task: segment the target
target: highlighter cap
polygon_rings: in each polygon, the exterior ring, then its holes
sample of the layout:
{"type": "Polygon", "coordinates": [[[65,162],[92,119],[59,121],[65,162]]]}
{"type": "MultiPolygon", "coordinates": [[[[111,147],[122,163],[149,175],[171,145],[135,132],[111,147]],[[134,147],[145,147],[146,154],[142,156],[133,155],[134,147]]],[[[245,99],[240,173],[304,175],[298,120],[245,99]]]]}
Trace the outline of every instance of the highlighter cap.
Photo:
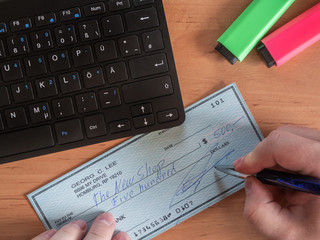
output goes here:
{"type": "Polygon", "coordinates": [[[277,68],[316,42],[320,40],[320,2],[314,6],[272,33],[263,39],[257,49],[266,62],[269,68],[270,67],[276,64],[277,68]],[[270,58],[272,58],[275,64],[270,64],[270,58]]]}
{"type": "Polygon", "coordinates": [[[216,50],[226,57],[229,62],[233,64],[235,58],[241,62],[257,44],[270,29],[278,20],[291,5],[295,0],[254,0],[218,40],[218,45],[216,50]],[[228,49],[228,55],[226,53],[228,49]]]}

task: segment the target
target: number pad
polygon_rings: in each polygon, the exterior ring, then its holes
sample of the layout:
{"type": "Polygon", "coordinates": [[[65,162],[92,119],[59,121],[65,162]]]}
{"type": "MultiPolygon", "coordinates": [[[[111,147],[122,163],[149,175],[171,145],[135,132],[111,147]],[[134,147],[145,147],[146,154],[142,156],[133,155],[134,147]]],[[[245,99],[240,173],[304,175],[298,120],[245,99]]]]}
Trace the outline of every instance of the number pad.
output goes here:
{"type": "Polygon", "coordinates": [[[74,26],[72,25],[66,25],[56,28],[55,29],[55,35],[58,46],[63,46],[72,44],[77,42],[74,26]]]}
{"type": "Polygon", "coordinates": [[[71,67],[68,54],[67,51],[59,51],[59,52],[48,54],[49,63],[51,71],[54,72],[68,69],[71,67]]]}
{"type": "Polygon", "coordinates": [[[43,31],[34,32],[30,34],[32,46],[35,51],[47,50],[48,49],[53,48],[53,42],[50,30],[41,30],[43,31]]]}
{"type": "Polygon", "coordinates": [[[30,105],[29,108],[30,116],[32,124],[33,123],[37,123],[46,121],[51,120],[51,114],[49,108],[49,106],[47,102],[43,102],[45,103],[41,103],[30,105]]]}
{"type": "Polygon", "coordinates": [[[16,35],[12,37],[9,37],[7,40],[8,48],[10,56],[16,56],[24,54],[31,52],[30,51],[27,38],[26,35],[16,35]]]}
{"type": "Polygon", "coordinates": [[[100,29],[99,28],[98,23],[96,20],[92,20],[92,21],[83,22],[78,24],[80,35],[80,39],[83,41],[87,41],[91,40],[98,39],[101,37],[100,29]]]}
{"type": "Polygon", "coordinates": [[[46,65],[45,63],[44,56],[32,56],[34,57],[29,57],[24,59],[26,71],[28,76],[31,77],[44,74],[47,73],[46,65]]]}

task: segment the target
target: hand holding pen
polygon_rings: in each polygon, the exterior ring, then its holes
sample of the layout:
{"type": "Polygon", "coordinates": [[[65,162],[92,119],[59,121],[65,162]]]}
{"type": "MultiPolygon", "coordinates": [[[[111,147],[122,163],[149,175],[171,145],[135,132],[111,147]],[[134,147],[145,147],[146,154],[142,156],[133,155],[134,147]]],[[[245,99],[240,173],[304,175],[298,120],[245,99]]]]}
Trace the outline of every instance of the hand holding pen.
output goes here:
{"type": "MultiPolygon", "coordinates": [[[[320,197],[318,196],[296,191],[288,190],[263,184],[254,177],[248,177],[246,180],[246,200],[244,212],[245,217],[261,232],[272,239],[291,240],[299,240],[303,239],[314,240],[319,240],[320,236],[320,197]]],[[[246,174],[255,174],[265,169],[275,168],[281,171],[289,171],[312,177],[320,178],[320,131],[299,127],[285,126],[273,132],[257,146],[255,150],[243,158],[239,159],[234,162],[234,168],[239,172],[246,174]]]]}

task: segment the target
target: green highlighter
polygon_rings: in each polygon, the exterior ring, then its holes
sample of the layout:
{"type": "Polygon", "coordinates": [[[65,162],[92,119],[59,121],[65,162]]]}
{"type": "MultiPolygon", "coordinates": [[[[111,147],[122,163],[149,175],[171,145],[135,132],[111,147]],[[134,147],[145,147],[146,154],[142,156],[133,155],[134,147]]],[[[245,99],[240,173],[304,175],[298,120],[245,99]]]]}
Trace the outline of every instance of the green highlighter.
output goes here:
{"type": "Polygon", "coordinates": [[[215,49],[223,55],[231,64],[235,64],[237,61],[242,62],[249,53],[270,29],[278,20],[291,5],[296,0],[254,0],[218,40],[218,44],[215,49]]]}

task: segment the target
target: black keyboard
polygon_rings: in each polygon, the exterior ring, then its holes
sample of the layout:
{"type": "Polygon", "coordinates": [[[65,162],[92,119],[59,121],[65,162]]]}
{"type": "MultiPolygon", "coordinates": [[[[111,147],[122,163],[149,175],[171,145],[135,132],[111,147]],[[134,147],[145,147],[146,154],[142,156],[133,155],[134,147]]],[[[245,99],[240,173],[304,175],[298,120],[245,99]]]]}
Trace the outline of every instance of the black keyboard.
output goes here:
{"type": "Polygon", "coordinates": [[[108,0],[102,1],[78,0],[0,0],[0,164],[110,140],[177,126],[183,123],[185,115],[163,7],[161,0],[108,0]]]}

